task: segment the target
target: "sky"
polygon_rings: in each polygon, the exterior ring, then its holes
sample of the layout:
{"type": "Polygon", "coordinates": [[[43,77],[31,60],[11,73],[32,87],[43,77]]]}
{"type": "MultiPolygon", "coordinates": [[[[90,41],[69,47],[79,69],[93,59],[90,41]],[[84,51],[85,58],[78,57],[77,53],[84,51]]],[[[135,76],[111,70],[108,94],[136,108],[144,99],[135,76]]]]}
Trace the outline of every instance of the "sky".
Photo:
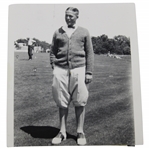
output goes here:
{"type": "Polygon", "coordinates": [[[22,38],[23,39],[28,38],[26,37],[34,38],[51,43],[53,34],[55,30],[64,25],[65,25],[65,10],[69,7],[75,7],[79,9],[79,18],[77,21],[78,25],[88,29],[91,35],[96,37],[105,34],[110,38],[112,38],[117,35],[124,35],[130,38],[133,33],[133,26],[135,22],[135,11],[134,4],[128,3],[130,4],[17,4],[9,6],[9,31],[8,29],[9,37],[9,42],[12,43],[18,39],[22,38]]]}

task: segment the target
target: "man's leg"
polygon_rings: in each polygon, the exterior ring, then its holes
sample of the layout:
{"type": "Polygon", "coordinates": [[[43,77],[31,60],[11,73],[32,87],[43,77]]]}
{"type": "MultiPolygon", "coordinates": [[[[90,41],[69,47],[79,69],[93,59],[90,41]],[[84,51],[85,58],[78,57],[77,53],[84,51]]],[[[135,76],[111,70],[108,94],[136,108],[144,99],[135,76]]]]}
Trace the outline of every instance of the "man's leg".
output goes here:
{"type": "Polygon", "coordinates": [[[77,144],[80,145],[84,145],[86,144],[86,140],[83,127],[84,127],[85,113],[85,106],[87,102],[88,96],[88,92],[85,82],[85,67],[81,68],[74,69],[71,73],[72,77],[71,78],[71,86],[72,100],[75,107],[76,120],[77,126],[77,144]]]}
{"type": "Polygon", "coordinates": [[[68,108],[59,108],[59,112],[60,124],[60,132],[65,133],[66,133],[66,125],[68,113],[68,108]]]}
{"type": "Polygon", "coordinates": [[[85,107],[83,106],[78,106],[80,107],[75,107],[76,120],[77,124],[77,133],[84,133],[83,129],[84,125],[85,113],[85,107]]]}
{"type": "Polygon", "coordinates": [[[84,126],[85,112],[85,107],[83,106],[79,106],[81,107],[75,107],[76,118],[77,126],[77,144],[80,145],[85,145],[86,144],[86,140],[83,128],[84,126]]]}
{"type": "Polygon", "coordinates": [[[60,127],[60,131],[57,135],[57,136],[52,139],[52,144],[59,144],[64,140],[66,140],[66,124],[68,113],[68,108],[59,108],[59,113],[60,127]]]}
{"type": "Polygon", "coordinates": [[[54,99],[56,103],[59,108],[59,119],[60,127],[60,131],[57,135],[57,136],[52,139],[52,144],[59,144],[64,140],[66,139],[66,125],[68,113],[68,106],[70,101],[68,100],[70,100],[70,96],[68,92],[68,86],[67,88],[68,80],[67,72],[66,72],[62,69],[59,68],[55,66],[53,73],[54,74],[52,87],[52,91],[54,99]]]}
{"type": "Polygon", "coordinates": [[[30,59],[32,59],[32,54],[33,56],[32,51],[32,46],[30,49],[30,59]]]}
{"type": "Polygon", "coordinates": [[[28,45],[28,54],[30,60],[30,47],[28,45]]]}

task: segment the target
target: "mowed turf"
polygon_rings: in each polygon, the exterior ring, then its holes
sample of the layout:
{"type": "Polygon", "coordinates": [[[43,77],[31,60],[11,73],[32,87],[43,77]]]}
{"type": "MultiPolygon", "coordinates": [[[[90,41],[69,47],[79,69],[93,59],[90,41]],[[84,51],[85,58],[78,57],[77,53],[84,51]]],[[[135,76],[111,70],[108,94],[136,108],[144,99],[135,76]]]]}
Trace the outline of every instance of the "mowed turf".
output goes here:
{"type": "MultiPolygon", "coordinates": [[[[87,106],[86,107],[86,113],[84,130],[86,135],[87,141],[87,145],[134,145],[134,130],[133,107],[132,99],[131,78],[131,56],[125,56],[121,59],[116,59],[101,55],[95,55],[94,70],[93,81],[90,85],[89,91],[90,93],[87,106]]],[[[53,99],[52,94],[51,88],[52,82],[52,70],[50,66],[49,58],[49,54],[45,53],[34,53],[32,61],[28,61],[28,57],[27,53],[23,52],[15,52],[14,93],[14,146],[44,146],[51,145],[51,139],[58,133],[59,129],[59,112],[57,107],[53,99]]],[[[76,145],[76,128],[75,113],[72,103],[69,109],[68,121],[67,126],[67,134],[68,138],[65,142],[64,140],[61,145],[76,145]]]]}

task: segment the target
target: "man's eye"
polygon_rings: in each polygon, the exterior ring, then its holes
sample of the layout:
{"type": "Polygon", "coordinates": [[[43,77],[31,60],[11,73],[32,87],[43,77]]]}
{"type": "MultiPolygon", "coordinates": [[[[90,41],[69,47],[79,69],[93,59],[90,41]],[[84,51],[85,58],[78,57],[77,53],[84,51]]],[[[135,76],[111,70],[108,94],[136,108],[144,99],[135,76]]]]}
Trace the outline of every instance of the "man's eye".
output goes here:
{"type": "Polygon", "coordinates": [[[72,18],[72,16],[68,16],[66,17],[72,18]]]}

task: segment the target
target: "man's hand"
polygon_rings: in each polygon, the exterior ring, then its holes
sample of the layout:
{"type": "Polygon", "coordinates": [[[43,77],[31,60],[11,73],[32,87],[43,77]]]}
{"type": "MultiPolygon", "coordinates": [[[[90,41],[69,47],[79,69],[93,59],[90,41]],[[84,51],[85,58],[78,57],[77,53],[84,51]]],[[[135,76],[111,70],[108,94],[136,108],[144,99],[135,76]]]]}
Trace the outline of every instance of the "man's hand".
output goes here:
{"type": "Polygon", "coordinates": [[[91,83],[91,82],[93,78],[92,74],[86,74],[85,77],[85,83],[87,84],[91,83]]]}

